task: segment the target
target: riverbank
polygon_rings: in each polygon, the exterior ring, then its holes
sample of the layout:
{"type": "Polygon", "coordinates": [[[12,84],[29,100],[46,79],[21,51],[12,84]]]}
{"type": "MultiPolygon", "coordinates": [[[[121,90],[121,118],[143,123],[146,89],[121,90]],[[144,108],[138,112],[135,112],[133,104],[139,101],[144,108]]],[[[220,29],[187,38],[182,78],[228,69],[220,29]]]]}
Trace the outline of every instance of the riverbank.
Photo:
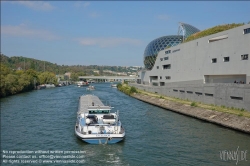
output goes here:
{"type": "Polygon", "coordinates": [[[136,92],[135,93],[133,89],[131,92],[133,93],[127,93],[131,91],[129,89],[127,85],[127,88],[122,89],[118,88],[119,89],[125,93],[137,99],[148,103],[165,109],[185,115],[202,120],[222,126],[239,131],[249,134],[250,134],[250,123],[249,112],[242,110],[243,111],[237,110],[239,111],[232,109],[230,113],[230,109],[224,109],[228,111],[227,112],[222,110],[223,111],[219,111],[215,110],[216,106],[213,106],[212,109],[208,109],[212,107],[207,105],[201,104],[205,108],[199,107],[198,108],[198,104],[193,102],[176,99],[180,101],[181,102],[178,102],[174,99],[171,100],[171,98],[150,93],[136,90],[136,92]]]}

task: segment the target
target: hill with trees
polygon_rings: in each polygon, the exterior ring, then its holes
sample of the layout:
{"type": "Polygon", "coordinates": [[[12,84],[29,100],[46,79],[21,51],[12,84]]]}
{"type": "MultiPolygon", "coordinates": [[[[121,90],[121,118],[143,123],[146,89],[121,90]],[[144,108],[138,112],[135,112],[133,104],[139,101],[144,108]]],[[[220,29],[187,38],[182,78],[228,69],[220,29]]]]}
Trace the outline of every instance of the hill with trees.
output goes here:
{"type": "MultiPolygon", "coordinates": [[[[45,72],[45,71],[54,73],[57,75],[61,75],[66,73],[67,72],[76,73],[80,73],[86,75],[112,75],[112,73],[104,73],[105,70],[107,70],[115,72],[124,72],[128,73],[131,72],[135,72],[135,70],[133,67],[115,66],[108,66],[88,65],[89,66],[81,65],[70,65],[72,66],[66,65],[60,65],[46,61],[39,60],[31,58],[14,56],[13,57],[9,57],[3,54],[1,54],[1,63],[14,70],[19,70],[17,69],[25,70],[32,69],[38,72],[45,72]],[[98,73],[94,72],[96,70],[100,71],[98,73]]],[[[137,68],[140,69],[142,68],[137,68]]]]}
{"type": "Polygon", "coordinates": [[[63,75],[67,72],[71,72],[71,80],[77,81],[79,76],[92,75],[115,75],[112,72],[134,72],[135,69],[133,67],[109,66],[104,66],[92,65],[88,66],[80,65],[74,65],[70,66],[66,65],[59,65],[51,63],[52,62],[43,61],[31,58],[13,56],[15,57],[9,57],[1,53],[1,58],[0,71],[1,69],[0,78],[0,86],[1,88],[0,93],[0,97],[3,97],[32,90],[33,90],[35,86],[42,84],[52,83],[56,85],[58,84],[58,79],[55,75],[63,75]],[[106,70],[111,71],[111,72],[105,73],[106,70]]]}

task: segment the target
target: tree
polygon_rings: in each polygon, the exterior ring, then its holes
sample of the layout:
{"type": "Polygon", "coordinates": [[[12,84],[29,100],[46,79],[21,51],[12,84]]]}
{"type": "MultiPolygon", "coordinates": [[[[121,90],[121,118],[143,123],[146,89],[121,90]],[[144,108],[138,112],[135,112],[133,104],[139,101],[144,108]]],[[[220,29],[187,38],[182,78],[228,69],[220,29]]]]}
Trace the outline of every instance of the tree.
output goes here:
{"type": "Polygon", "coordinates": [[[11,94],[15,94],[21,89],[19,88],[18,87],[18,76],[17,76],[13,74],[9,74],[6,76],[5,83],[5,89],[6,95],[10,94],[13,95],[11,94]]]}
{"type": "Polygon", "coordinates": [[[77,72],[78,76],[85,76],[87,75],[83,72],[78,72],[78,74],[77,72]]]}
{"type": "Polygon", "coordinates": [[[26,73],[31,76],[35,78],[38,78],[38,74],[35,70],[31,69],[27,69],[29,70],[26,70],[26,73]]]}
{"type": "Polygon", "coordinates": [[[38,77],[41,85],[42,84],[53,84],[57,85],[58,84],[57,79],[54,73],[48,72],[44,72],[38,75],[38,77]]]}
{"type": "Polygon", "coordinates": [[[0,97],[5,97],[6,96],[6,92],[5,81],[6,83],[4,75],[1,74],[0,77],[1,77],[0,82],[0,97]]]}
{"type": "Polygon", "coordinates": [[[71,80],[74,81],[78,81],[79,79],[78,74],[76,73],[71,73],[71,80]]]}
{"type": "Polygon", "coordinates": [[[1,63],[0,66],[1,75],[5,75],[4,76],[10,73],[10,69],[5,65],[1,63]]]}
{"type": "Polygon", "coordinates": [[[21,75],[18,79],[18,86],[17,84],[18,89],[20,92],[23,91],[27,91],[33,89],[34,85],[33,81],[33,77],[32,76],[27,74],[28,73],[25,73],[21,75]]]}
{"type": "Polygon", "coordinates": [[[31,69],[35,70],[35,66],[36,68],[34,60],[31,60],[30,65],[30,69],[31,69]]]}

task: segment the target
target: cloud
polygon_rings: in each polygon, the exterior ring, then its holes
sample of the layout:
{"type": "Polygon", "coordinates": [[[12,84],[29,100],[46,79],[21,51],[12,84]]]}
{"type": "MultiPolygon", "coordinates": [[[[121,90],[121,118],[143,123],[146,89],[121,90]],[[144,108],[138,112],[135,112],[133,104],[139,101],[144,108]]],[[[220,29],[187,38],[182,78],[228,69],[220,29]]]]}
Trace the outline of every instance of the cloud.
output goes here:
{"type": "Polygon", "coordinates": [[[85,8],[91,4],[89,2],[85,2],[83,5],[84,9],[85,8]]]}
{"type": "Polygon", "coordinates": [[[1,26],[1,35],[5,35],[16,36],[20,37],[21,36],[34,38],[38,38],[46,40],[56,40],[60,38],[61,37],[57,36],[50,32],[45,30],[42,30],[32,29],[28,27],[24,24],[19,24],[21,25],[14,26],[8,25],[10,26],[1,26]]]}
{"type": "MultiPolygon", "coordinates": [[[[90,4],[90,2],[78,2],[80,1],[74,3],[74,7],[82,9],[86,9],[90,4]]],[[[88,16],[92,18],[96,18],[100,16],[101,15],[96,12],[88,12],[88,16]]]]}
{"type": "Polygon", "coordinates": [[[87,46],[91,46],[108,47],[114,47],[122,45],[128,45],[126,44],[133,45],[140,45],[143,43],[140,40],[128,38],[81,38],[79,39],[75,39],[82,45],[87,46]]]}
{"type": "Polygon", "coordinates": [[[15,4],[20,4],[25,6],[31,9],[35,10],[46,11],[53,10],[54,8],[51,4],[47,2],[37,1],[15,1],[10,3],[15,4]]]}
{"type": "Polygon", "coordinates": [[[170,19],[171,18],[167,15],[158,15],[157,18],[161,20],[165,20],[166,21],[170,19]]]}
{"type": "Polygon", "coordinates": [[[93,12],[89,14],[90,17],[95,18],[99,17],[101,15],[97,14],[99,13],[93,12]]]}
{"type": "Polygon", "coordinates": [[[74,6],[78,8],[82,7],[85,8],[89,6],[90,4],[90,2],[78,2],[80,1],[76,2],[75,1],[74,6]]]}

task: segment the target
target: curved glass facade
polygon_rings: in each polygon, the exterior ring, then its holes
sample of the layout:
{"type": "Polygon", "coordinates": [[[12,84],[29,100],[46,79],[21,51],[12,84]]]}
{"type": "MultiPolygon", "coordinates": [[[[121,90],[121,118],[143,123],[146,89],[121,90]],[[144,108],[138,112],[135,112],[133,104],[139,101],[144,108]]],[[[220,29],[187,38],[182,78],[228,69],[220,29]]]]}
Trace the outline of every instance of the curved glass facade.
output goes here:
{"type": "Polygon", "coordinates": [[[144,62],[145,68],[151,70],[153,67],[159,51],[163,50],[166,48],[175,46],[179,44],[189,36],[195,33],[200,31],[200,30],[191,25],[183,23],[180,23],[179,29],[178,31],[178,35],[172,35],[160,37],[150,42],[145,49],[144,54],[144,62]]]}
{"type": "Polygon", "coordinates": [[[180,25],[178,31],[178,35],[182,35],[184,39],[184,40],[191,35],[200,31],[200,30],[193,26],[185,23],[180,23],[180,25]]]}
{"type": "Polygon", "coordinates": [[[164,36],[156,39],[150,42],[147,46],[144,52],[144,62],[145,68],[151,70],[154,65],[155,61],[159,51],[164,50],[166,48],[170,47],[175,46],[182,42],[182,40],[183,36],[179,35],[173,35],[169,36],[164,36]]]}

